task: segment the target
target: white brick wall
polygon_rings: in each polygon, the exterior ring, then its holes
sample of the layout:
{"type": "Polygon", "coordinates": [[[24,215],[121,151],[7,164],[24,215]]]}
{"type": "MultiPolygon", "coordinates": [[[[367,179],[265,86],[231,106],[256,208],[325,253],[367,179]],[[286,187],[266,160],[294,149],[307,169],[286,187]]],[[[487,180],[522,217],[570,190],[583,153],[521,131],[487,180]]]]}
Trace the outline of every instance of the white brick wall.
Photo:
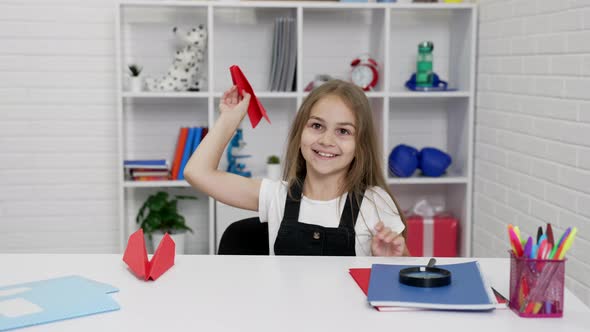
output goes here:
{"type": "Polygon", "coordinates": [[[115,85],[114,68],[114,1],[94,0],[0,0],[0,252],[118,252],[118,230],[116,166],[117,162],[115,85]]]}
{"type": "Polygon", "coordinates": [[[559,237],[568,226],[578,226],[578,235],[568,256],[566,284],[585,304],[590,304],[590,220],[590,1],[557,0],[489,0],[480,2],[476,121],[474,217],[474,257],[506,257],[509,247],[507,237],[507,223],[519,225],[525,234],[535,234],[538,226],[551,222],[559,237]]]}

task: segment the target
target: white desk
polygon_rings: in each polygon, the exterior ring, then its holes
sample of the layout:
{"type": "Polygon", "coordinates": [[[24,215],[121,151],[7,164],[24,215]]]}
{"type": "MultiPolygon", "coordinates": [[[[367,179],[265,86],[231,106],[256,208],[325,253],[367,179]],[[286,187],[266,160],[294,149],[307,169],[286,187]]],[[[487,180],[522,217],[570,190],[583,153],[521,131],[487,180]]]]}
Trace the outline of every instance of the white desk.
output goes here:
{"type": "MultiPolygon", "coordinates": [[[[110,284],[121,290],[113,296],[122,308],[117,311],[31,327],[22,331],[142,331],[302,331],[355,331],[466,331],[517,332],[532,331],[569,332],[590,330],[590,309],[566,289],[564,318],[530,319],[520,318],[508,309],[484,313],[439,312],[433,311],[407,312],[379,312],[368,306],[365,296],[347,272],[349,267],[370,267],[372,263],[425,264],[426,260],[417,258],[321,257],[177,256],[176,265],[154,282],[146,282],[136,279],[127,269],[120,255],[52,255],[0,254],[0,285],[7,285],[74,274],[110,284]]],[[[492,286],[507,296],[509,268],[508,259],[478,259],[492,286]]],[[[438,259],[440,264],[471,260],[466,258],[454,259],[438,259]]]]}

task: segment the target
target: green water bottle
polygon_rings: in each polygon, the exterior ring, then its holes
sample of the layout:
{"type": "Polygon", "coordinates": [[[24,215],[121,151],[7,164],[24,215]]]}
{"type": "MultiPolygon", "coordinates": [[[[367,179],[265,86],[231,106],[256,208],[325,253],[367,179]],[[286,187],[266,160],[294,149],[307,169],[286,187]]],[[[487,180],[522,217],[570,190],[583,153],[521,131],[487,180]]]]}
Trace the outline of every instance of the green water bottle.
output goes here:
{"type": "Polygon", "coordinates": [[[431,41],[424,41],[419,44],[418,47],[417,67],[416,74],[416,86],[421,87],[433,87],[433,54],[432,54],[434,46],[431,41]]]}

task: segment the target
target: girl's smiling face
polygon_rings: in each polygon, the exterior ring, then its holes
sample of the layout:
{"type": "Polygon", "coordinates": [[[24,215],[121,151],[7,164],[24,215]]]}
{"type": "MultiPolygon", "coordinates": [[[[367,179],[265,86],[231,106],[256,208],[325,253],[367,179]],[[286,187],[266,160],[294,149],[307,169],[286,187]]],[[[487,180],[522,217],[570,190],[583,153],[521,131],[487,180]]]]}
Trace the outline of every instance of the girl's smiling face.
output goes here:
{"type": "Polygon", "coordinates": [[[309,118],[302,132],[300,150],[306,162],[307,172],[322,176],[330,176],[335,175],[343,177],[347,174],[350,164],[354,158],[355,152],[356,119],[352,111],[338,96],[333,95],[329,95],[320,99],[313,107],[309,118]]]}

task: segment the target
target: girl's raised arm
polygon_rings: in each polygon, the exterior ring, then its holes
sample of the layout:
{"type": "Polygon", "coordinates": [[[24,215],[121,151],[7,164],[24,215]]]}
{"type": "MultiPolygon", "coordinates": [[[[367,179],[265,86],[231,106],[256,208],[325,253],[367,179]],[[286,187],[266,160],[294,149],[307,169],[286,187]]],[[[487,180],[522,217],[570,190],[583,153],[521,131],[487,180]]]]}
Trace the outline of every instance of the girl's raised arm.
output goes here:
{"type": "Polygon", "coordinates": [[[235,85],[223,94],[219,104],[220,115],[214,126],[204,138],[185,166],[184,177],[193,187],[226,204],[245,209],[257,211],[261,180],[249,178],[226,172],[217,168],[225,148],[243,119],[246,115],[251,96],[246,91],[241,99],[235,85]]]}

